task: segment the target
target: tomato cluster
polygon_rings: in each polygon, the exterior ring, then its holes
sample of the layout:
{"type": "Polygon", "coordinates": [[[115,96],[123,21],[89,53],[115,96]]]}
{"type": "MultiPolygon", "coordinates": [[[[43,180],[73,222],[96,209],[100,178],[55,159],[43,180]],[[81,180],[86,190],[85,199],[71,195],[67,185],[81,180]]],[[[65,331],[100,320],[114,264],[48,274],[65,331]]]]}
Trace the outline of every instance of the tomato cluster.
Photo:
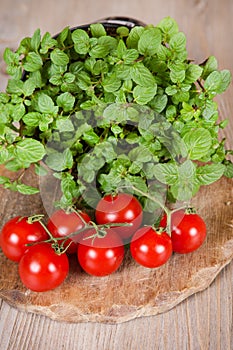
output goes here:
{"type": "Polygon", "coordinates": [[[166,263],[170,258],[173,252],[183,254],[192,252],[202,245],[206,237],[206,225],[202,218],[194,212],[188,212],[183,209],[170,211],[166,208],[165,213],[160,221],[159,228],[152,226],[143,226],[143,210],[141,204],[135,196],[125,193],[120,193],[116,195],[107,195],[100,200],[95,210],[95,218],[94,222],[85,211],[65,211],[61,209],[57,210],[50,216],[46,226],[39,216],[28,217],[16,217],[10,220],[4,225],[0,234],[0,245],[5,256],[19,264],[19,275],[23,283],[28,289],[39,292],[50,290],[60,285],[66,278],[69,272],[69,254],[76,254],[81,267],[86,273],[96,276],[106,276],[116,271],[123,262],[126,247],[129,247],[133,259],[139,264],[148,268],[156,268],[166,263]]]}

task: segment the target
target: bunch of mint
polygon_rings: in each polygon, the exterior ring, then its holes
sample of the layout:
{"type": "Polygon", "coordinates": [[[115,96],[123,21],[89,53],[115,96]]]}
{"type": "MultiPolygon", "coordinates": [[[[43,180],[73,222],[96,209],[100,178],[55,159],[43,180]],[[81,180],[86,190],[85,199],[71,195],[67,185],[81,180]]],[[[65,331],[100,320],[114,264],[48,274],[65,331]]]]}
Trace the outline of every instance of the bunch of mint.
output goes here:
{"type": "Polygon", "coordinates": [[[94,206],[98,196],[123,190],[130,191],[131,187],[139,189],[138,196],[144,204],[145,210],[152,213],[155,208],[154,201],[143,201],[143,192],[156,197],[168,195],[169,201],[189,201],[198,191],[200,187],[216,181],[223,175],[233,178],[233,166],[229,158],[233,151],[225,149],[224,139],[220,140],[219,131],[227,126],[227,120],[219,121],[218,108],[214,98],[225,91],[230,84],[231,76],[229,70],[219,70],[216,58],[211,56],[199,65],[189,59],[186,48],[186,37],[179,29],[174,19],[166,17],[156,26],[136,26],[131,29],[121,26],[111,33],[100,23],[91,24],[87,29],[79,28],[65,28],[54,38],[47,32],[42,37],[39,29],[30,37],[24,38],[15,52],[7,48],[4,53],[4,58],[10,78],[5,92],[0,93],[0,163],[13,172],[19,172],[18,178],[14,181],[4,176],[0,176],[0,183],[6,188],[26,194],[33,194],[41,190],[24,183],[23,171],[33,165],[36,173],[40,176],[45,176],[47,169],[51,170],[55,178],[60,180],[61,195],[59,206],[66,207],[84,200],[84,205],[94,206]]]}

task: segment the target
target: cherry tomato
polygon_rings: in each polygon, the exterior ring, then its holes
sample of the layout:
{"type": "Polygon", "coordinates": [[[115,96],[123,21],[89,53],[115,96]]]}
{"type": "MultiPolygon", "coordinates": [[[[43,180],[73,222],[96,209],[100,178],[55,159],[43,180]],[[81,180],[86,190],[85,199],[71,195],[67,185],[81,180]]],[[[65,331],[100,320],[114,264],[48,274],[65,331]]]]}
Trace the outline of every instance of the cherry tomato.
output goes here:
{"type": "Polygon", "coordinates": [[[48,235],[45,230],[38,221],[31,222],[28,217],[24,217],[16,216],[10,220],[4,225],[0,234],[0,245],[5,256],[11,260],[19,262],[21,258],[25,252],[28,248],[27,244],[33,243],[41,241],[48,239],[48,235]]]}
{"type": "Polygon", "coordinates": [[[69,268],[69,262],[66,254],[65,253],[58,255],[52,247],[51,244],[45,243],[40,243],[32,246],[27,250],[21,259],[19,263],[19,273],[22,283],[29,289],[33,291],[40,292],[51,290],[57,287],[64,281],[68,274],[69,268]]]}
{"type": "Polygon", "coordinates": [[[125,193],[120,193],[114,196],[112,195],[107,195],[101,199],[97,205],[95,214],[96,218],[96,222],[99,224],[116,223],[127,223],[132,225],[130,226],[124,226],[114,227],[114,230],[120,235],[123,240],[129,239],[138,228],[141,224],[143,215],[141,205],[139,201],[133,196],[129,194],[125,193]]]}
{"type": "Polygon", "coordinates": [[[84,271],[91,275],[98,276],[105,276],[110,274],[114,272],[118,269],[122,262],[124,257],[124,248],[122,240],[114,230],[110,228],[105,230],[107,234],[103,237],[97,237],[93,239],[93,235],[97,234],[96,233],[96,229],[91,229],[86,231],[78,245],[78,260],[80,264],[84,271]]]}
{"type": "MultiPolygon", "coordinates": [[[[197,249],[202,245],[205,240],[206,236],[206,225],[204,221],[198,214],[194,213],[187,213],[183,210],[178,210],[173,212],[171,216],[171,236],[173,248],[173,251],[179,253],[183,254],[195,251],[197,249]]],[[[160,227],[166,227],[167,222],[166,215],[164,215],[160,223],[160,227]]]]}
{"type": "Polygon", "coordinates": [[[145,267],[151,268],[155,268],[160,266],[164,264],[168,261],[172,254],[172,244],[170,236],[165,232],[157,232],[153,227],[147,226],[141,228],[136,231],[130,244],[130,249],[132,257],[134,258],[136,262],[145,267]]]}
{"type": "MultiPolygon", "coordinates": [[[[53,236],[57,238],[64,237],[73,233],[74,232],[78,231],[84,227],[85,224],[92,220],[90,218],[85,212],[77,212],[79,213],[72,212],[66,213],[63,209],[59,209],[51,215],[47,224],[47,227],[53,236]]],[[[77,253],[77,243],[80,238],[78,234],[65,242],[64,247],[69,246],[66,252],[69,254],[77,253]]],[[[59,242],[62,244],[62,241],[59,242]]]]}

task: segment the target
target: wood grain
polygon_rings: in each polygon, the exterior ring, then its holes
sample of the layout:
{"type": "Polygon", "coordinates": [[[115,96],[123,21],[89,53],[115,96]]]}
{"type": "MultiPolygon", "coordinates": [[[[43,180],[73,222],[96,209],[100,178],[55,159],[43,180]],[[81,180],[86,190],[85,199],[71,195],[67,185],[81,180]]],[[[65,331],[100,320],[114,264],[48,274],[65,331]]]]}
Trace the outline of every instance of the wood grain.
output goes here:
{"type": "MultiPolygon", "coordinates": [[[[233,284],[233,263],[231,262],[219,274],[211,285],[203,291],[195,294],[188,298],[168,312],[154,316],[142,317],[125,323],[113,325],[109,324],[91,323],[70,324],[55,322],[44,316],[22,312],[10,306],[4,301],[0,302],[0,349],[6,350],[37,349],[93,349],[116,350],[120,349],[131,350],[137,349],[182,350],[216,350],[233,350],[233,310],[232,306],[233,284]]],[[[220,2],[216,0],[166,0],[122,1],[88,0],[84,2],[77,0],[67,0],[66,2],[26,0],[1,0],[0,23],[0,85],[3,90],[6,86],[7,78],[4,72],[5,66],[1,59],[4,48],[8,46],[15,48],[23,36],[31,35],[36,28],[40,27],[42,32],[49,31],[56,34],[65,25],[71,26],[88,22],[107,16],[121,15],[134,17],[148,23],[155,24],[165,16],[170,15],[178,21],[180,28],[186,33],[189,56],[199,62],[212,54],[217,57],[221,68],[227,68],[233,71],[233,49],[231,44],[233,32],[233,2],[229,0],[224,0],[220,2]]],[[[233,147],[233,85],[218,99],[221,118],[229,118],[229,124],[226,131],[227,145],[233,147]]],[[[1,198],[1,209],[5,202],[11,200],[15,202],[11,212],[12,216],[18,203],[10,196],[6,199],[1,198]]],[[[214,202],[207,209],[211,212],[214,202]]]]}

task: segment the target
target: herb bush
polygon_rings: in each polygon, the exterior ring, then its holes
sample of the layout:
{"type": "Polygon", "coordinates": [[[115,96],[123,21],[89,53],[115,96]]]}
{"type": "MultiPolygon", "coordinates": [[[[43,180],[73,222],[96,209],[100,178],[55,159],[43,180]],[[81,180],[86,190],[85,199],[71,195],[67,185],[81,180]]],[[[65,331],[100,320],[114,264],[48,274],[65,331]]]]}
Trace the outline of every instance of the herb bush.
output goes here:
{"type": "Polygon", "coordinates": [[[65,28],[54,38],[47,32],[42,37],[39,29],[30,37],[24,38],[15,52],[6,47],[4,58],[7,65],[7,72],[10,76],[5,92],[0,93],[0,163],[13,172],[19,172],[18,178],[14,181],[5,176],[0,176],[0,183],[6,188],[26,194],[34,194],[41,190],[24,183],[23,172],[32,165],[37,175],[44,176],[50,169],[55,178],[60,180],[61,196],[57,204],[66,207],[80,203],[85,206],[94,206],[98,196],[119,191],[134,191],[144,206],[144,210],[153,213],[156,205],[149,197],[163,198],[165,192],[168,201],[189,201],[198,191],[200,186],[211,184],[224,175],[229,177],[233,177],[233,166],[228,156],[233,152],[225,149],[224,139],[220,140],[219,131],[227,126],[227,120],[219,121],[218,108],[214,98],[225,91],[229,85],[231,78],[229,70],[219,70],[217,60],[214,56],[210,56],[204,63],[197,64],[189,58],[186,48],[186,37],[172,18],[166,17],[158,25],[136,26],[131,29],[121,26],[111,33],[100,23],[91,24],[87,30],[80,28],[65,28]],[[146,198],[143,193],[149,194],[146,198]]]}

